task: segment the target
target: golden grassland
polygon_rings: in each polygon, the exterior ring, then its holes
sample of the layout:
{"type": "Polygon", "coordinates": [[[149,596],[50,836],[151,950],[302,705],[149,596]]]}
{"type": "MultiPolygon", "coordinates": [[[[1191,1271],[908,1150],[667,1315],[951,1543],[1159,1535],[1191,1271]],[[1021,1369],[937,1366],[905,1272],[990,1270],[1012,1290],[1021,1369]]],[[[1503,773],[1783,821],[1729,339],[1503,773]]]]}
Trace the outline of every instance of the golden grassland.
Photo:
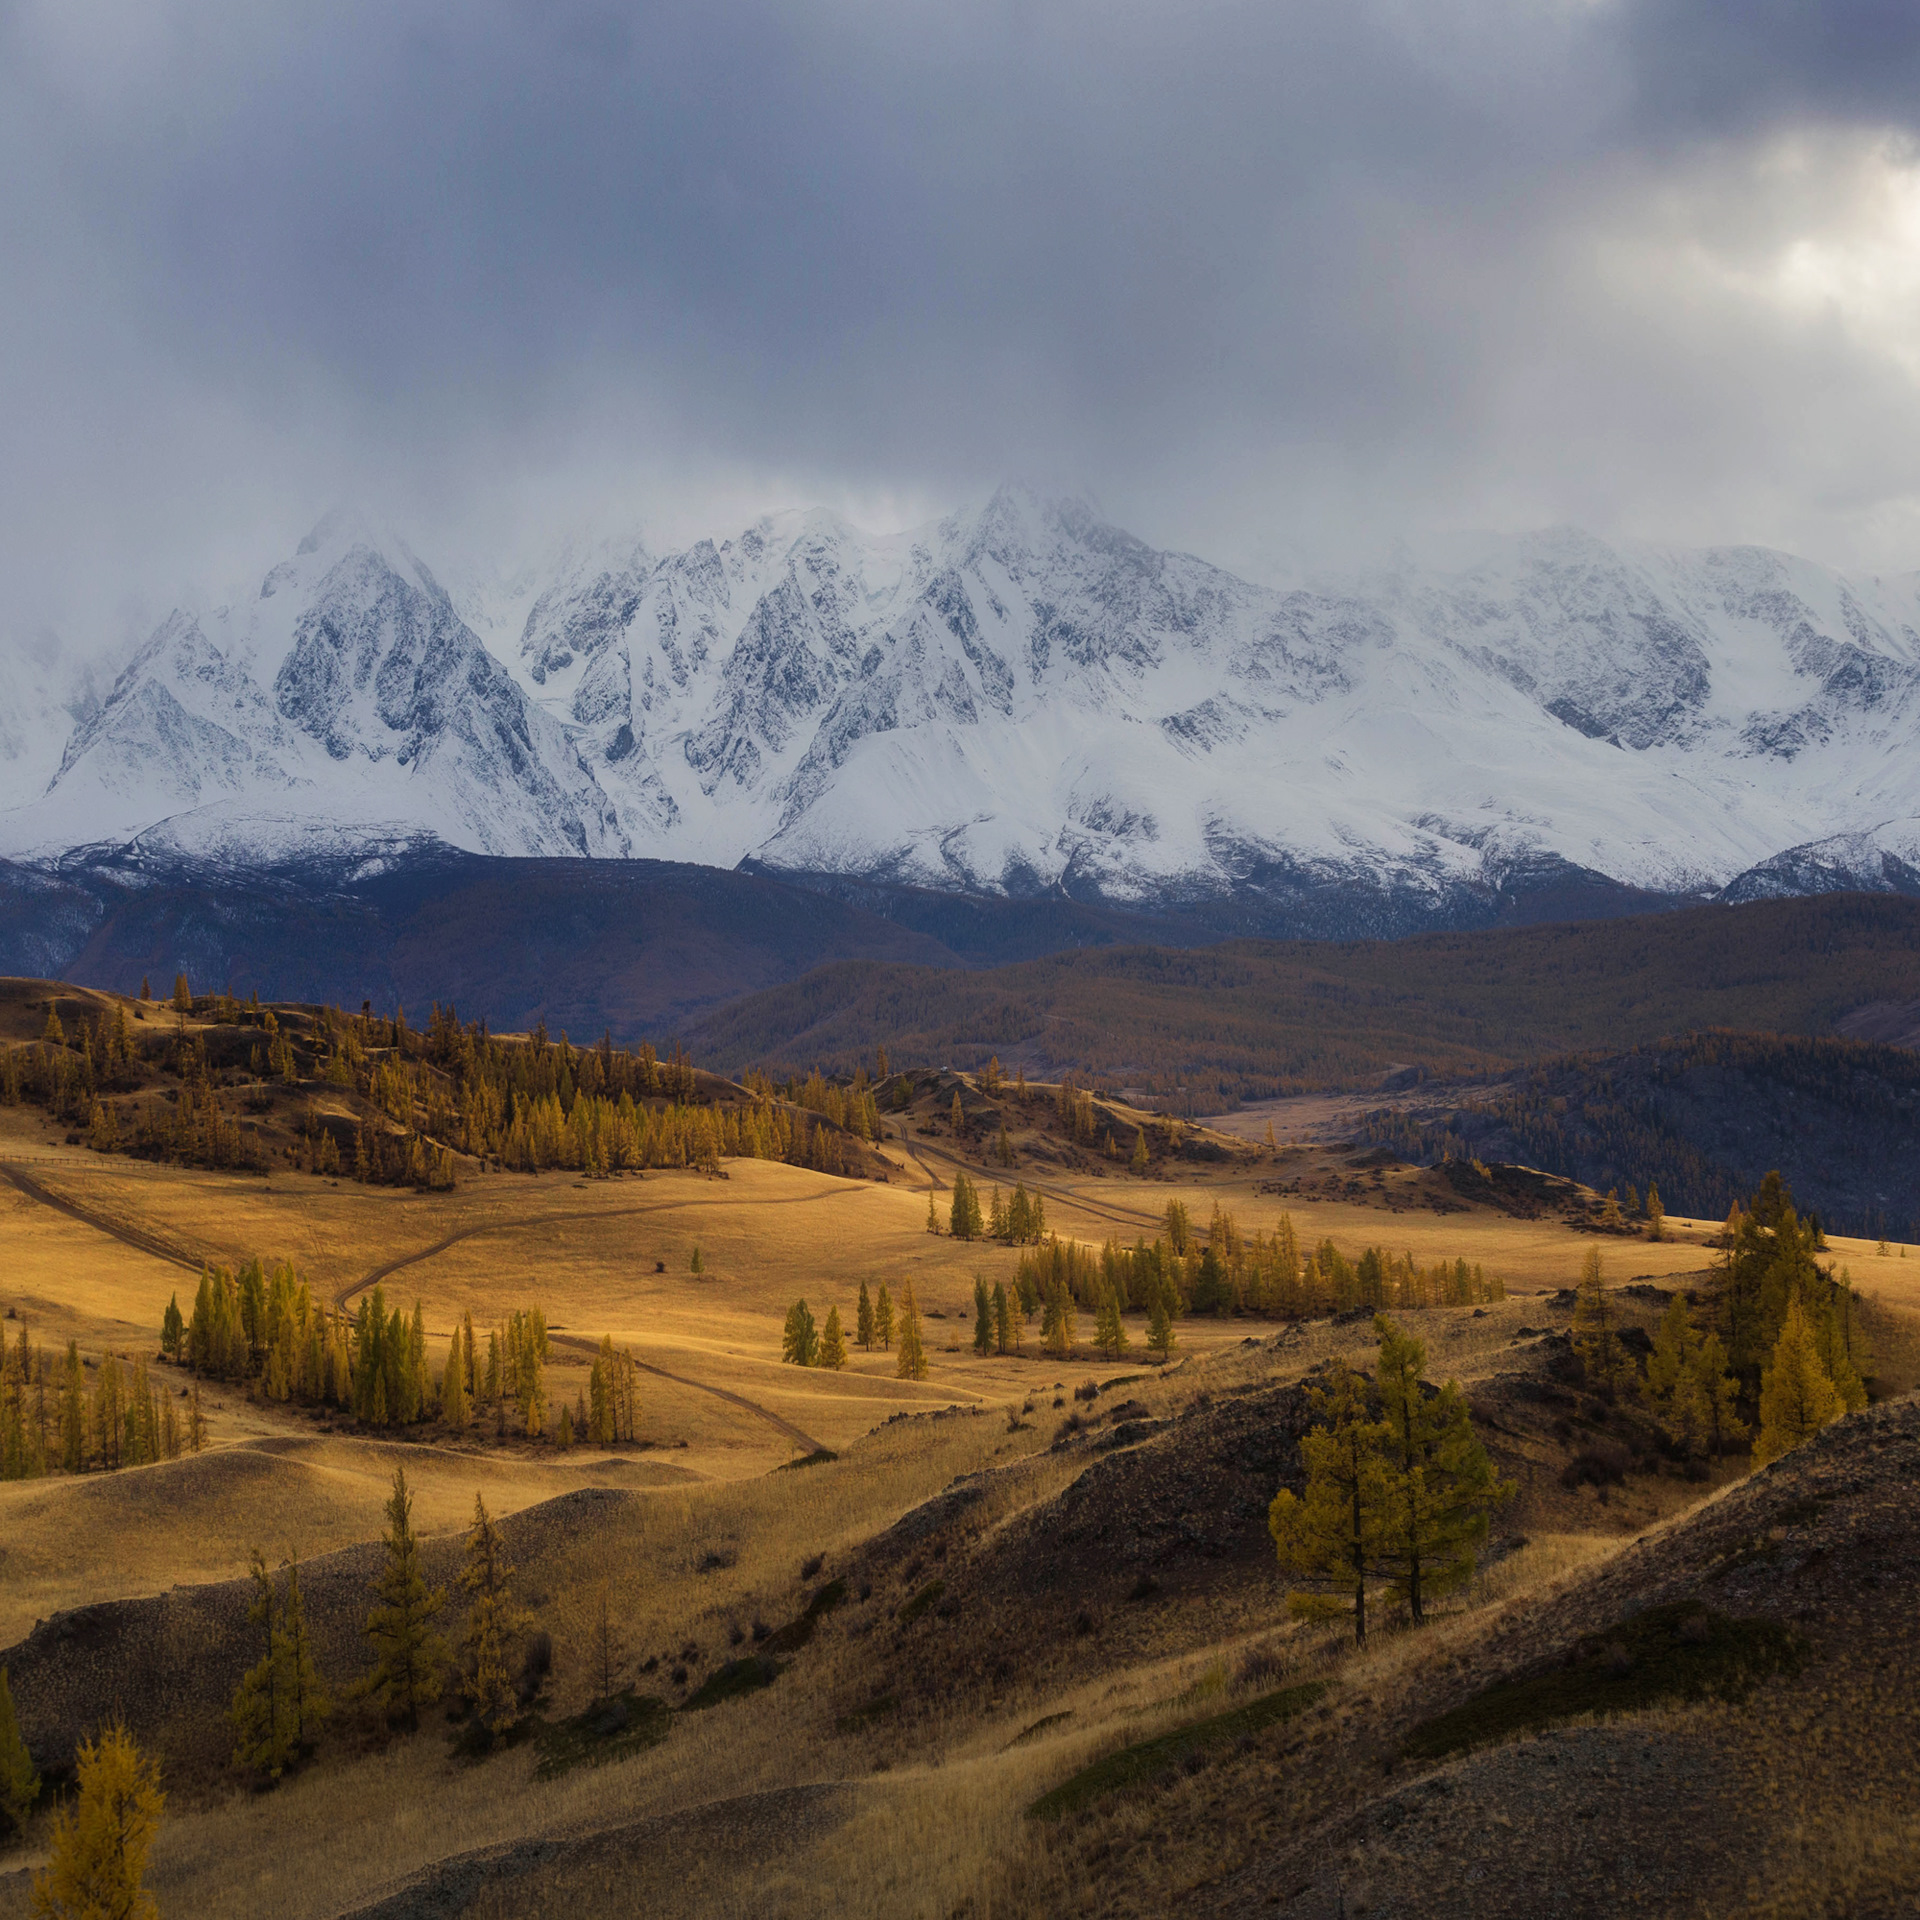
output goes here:
{"type": "MultiPolygon", "coordinates": [[[[1235,1703],[1272,1684],[1235,1677],[1250,1642],[1183,1648],[1042,1695],[1015,1688],[984,1715],[937,1726],[883,1720],[851,1737],[836,1730],[833,1705],[885,1666],[874,1640],[835,1616],[810,1650],[807,1689],[784,1687],[678,1722],[667,1744],[618,1766],[541,1783],[523,1750],[471,1768],[429,1732],[369,1754],[333,1753],[268,1798],[189,1796],[163,1830],[151,1882],[165,1912],[327,1914],[348,1910],[448,1854],[543,1835],[589,1833],[751,1795],[838,1781],[850,1787],[828,1833],[799,1827],[779,1843],[618,1864],[582,1857],[497,1910],[558,1915],[585,1897],[604,1910],[680,1913],[927,1913],[1023,1911],[1048,1876],[1048,1838],[1019,1817],[1029,1800],[1102,1750],[1235,1703]],[[1054,1723],[1026,1741],[1019,1735],[1041,1717],[1054,1723]]],[[[1013,1434],[1003,1418],[980,1415],[881,1426],[826,1468],[663,1488],[544,1559],[529,1585],[559,1649],[559,1712],[579,1707],[592,1690],[587,1661],[601,1594],[608,1594],[630,1662],[692,1642],[711,1650],[758,1612],[788,1618],[803,1601],[802,1562],[823,1554],[829,1568],[891,1520],[970,1471],[1007,1468],[985,1524],[1062,1488],[1080,1467],[1045,1451],[1049,1421],[1013,1434]]],[[[1544,1536],[1508,1559],[1475,1598],[1491,1604],[1570,1576],[1625,1536],[1544,1536]]],[[[1249,1354],[1234,1344],[1132,1388],[1155,1413],[1270,1372],[1271,1353],[1249,1354]]],[[[1439,1310],[1416,1317],[1467,1379],[1498,1365],[1520,1310],[1518,1302],[1478,1320],[1439,1310]]],[[[1320,1326],[1287,1355],[1290,1369],[1338,1350],[1363,1355],[1367,1329],[1320,1326]]],[[[153,1502],[172,1504],[163,1466],[115,1476],[153,1502]]],[[[1340,1654],[1319,1643],[1287,1655],[1304,1672],[1337,1673],[1340,1654]]],[[[176,1464],[189,1476],[206,1475],[216,1455],[176,1464]]],[[[1035,1632],[1060,1633],[1061,1622],[1038,1615],[1035,1632]]],[[[1635,1524],[1618,1509],[1608,1525],[1635,1524]]]]}
{"type": "MultiPolygon", "coordinates": [[[[986,1360],[971,1353],[973,1278],[1010,1279],[1017,1253],[925,1233],[927,1194],[956,1164],[937,1144],[894,1138],[889,1182],[854,1182],[769,1163],[587,1182],[568,1174],[479,1176],[433,1196],[278,1174],[267,1180],[149,1165],[72,1148],[22,1110],[0,1110],[0,1154],[97,1221],[157,1236],[189,1258],[287,1257],[328,1297],[344,1301],[383,1268],[390,1300],[421,1300],[436,1346],[467,1311],[479,1326],[538,1302],[558,1335],[551,1387],[570,1399],[584,1377],[582,1343],[608,1332],[642,1359],[642,1448],[614,1451],[379,1438],[213,1388],[208,1453],[120,1473],[0,1485],[0,1646],[57,1609],[239,1574],[251,1546],[315,1555],[375,1537],[392,1464],[404,1461],[427,1534],[463,1526],[477,1490],[502,1514],[580,1487],[622,1487],[638,1495],[546,1547],[521,1580],[556,1648],[553,1714],[591,1698],[590,1651],[603,1597],[617,1623],[626,1677],[692,1643],[710,1667],[757,1618],[777,1626],[802,1608],[816,1555],[832,1573],[897,1518],[969,1474],[992,1475],[974,1522],[992,1532],[1068,1486],[1088,1456],[1050,1451],[1061,1390],[1123,1371],[1150,1415],[1369,1348],[1369,1328],[1316,1322],[1273,1343],[1264,1322],[1184,1320],[1175,1368],[1124,1367],[1077,1355],[986,1360]],[[851,1322],[861,1279],[915,1292],[927,1317],[928,1380],[896,1380],[891,1355],[859,1353],[840,1375],[779,1365],[780,1322],[796,1295],[851,1322]],[[799,1434],[842,1456],[789,1473],[799,1434]]],[[[471,1914],[975,1915],[1160,1910],[1224,1870],[1180,1825],[1222,1820],[1220,1775],[1184,1779],[1081,1819],[1070,1838],[1021,1817],[1035,1796],[1100,1754],[1304,1676],[1332,1685],[1312,1738],[1392,1712],[1505,1617],[1571,1589],[1730,1478],[1563,1492],[1547,1454],[1526,1462],[1527,1543],[1492,1566],[1428,1636],[1384,1633],[1362,1658],[1284,1622],[1278,1584],[1232,1636],[1195,1641],[1176,1608],[1145,1657],[957,1702],[948,1715],[902,1712],[843,1729],[845,1702],[878,1690],[899,1654],[888,1625],[899,1590],[827,1618],[797,1680],[676,1722],[666,1743],[619,1764],[540,1782],[528,1747],[474,1765],[455,1758],[439,1726],[385,1743],[346,1733],[273,1794],[181,1783],[149,1876],[165,1914],[345,1914],[453,1854],[540,1838],[571,1849],[476,1897],[471,1914]],[[1084,1877],[1091,1859],[1132,1861],[1129,1895],[1110,1899],[1084,1877]]],[[[1302,1239],[1480,1261],[1510,1289],[1502,1306],[1414,1313],[1435,1376],[1488,1381],[1507,1367],[1520,1326],[1565,1323],[1542,1298],[1572,1284],[1592,1236],[1488,1210],[1433,1212],[1418,1176],[1395,1172],[1340,1200],[1260,1194],[1275,1164],[1262,1155],[1189,1180],[1042,1168],[1051,1226],[1089,1240],[1151,1234],[1174,1197],[1203,1225],[1216,1202],[1264,1233],[1288,1207],[1302,1239]]],[[[168,1294],[190,1305],[193,1273],[0,1185],[0,1302],[47,1344],[151,1354],[168,1294]]],[[[1674,1221],[1671,1241],[1601,1240],[1609,1279],[1690,1283],[1709,1266],[1712,1223],[1674,1221]]],[[[1856,1283],[1896,1311],[1920,1306],[1920,1258],[1835,1242],[1856,1283]]],[[[1236,1761],[1244,1821],[1291,1779],[1284,1746],[1236,1761]]],[[[1802,1836],[1796,1871],[1812,1885],[1850,1843],[1838,1829],[1802,1836]]],[[[28,1910],[18,1856],[0,1856],[0,1916],[28,1910]]],[[[1035,1609],[1032,1635],[1067,1634],[1057,1610],[1035,1609]]],[[[1903,1369],[1914,1360],[1904,1323],[1885,1318],[1903,1369]]]]}

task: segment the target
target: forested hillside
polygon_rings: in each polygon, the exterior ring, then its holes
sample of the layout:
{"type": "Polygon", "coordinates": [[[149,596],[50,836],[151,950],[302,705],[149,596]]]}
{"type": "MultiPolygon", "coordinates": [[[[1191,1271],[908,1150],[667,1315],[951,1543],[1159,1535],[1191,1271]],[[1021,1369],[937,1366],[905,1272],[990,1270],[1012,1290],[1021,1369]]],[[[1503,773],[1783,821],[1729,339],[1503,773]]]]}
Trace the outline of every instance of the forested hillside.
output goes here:
{"type": "Polygon", "coordinates": [[[746,1064],[852,1066],[884,1043],[896,1061],[976,1066],[992,1055],[1046,1079],[1067,1072],[1140,1089],[1196,1111],[1217,1110],[1241,1099],[1371,1085],[1396,1065],[1450,1075],[1500,1073],[1524,1062],[1575,1051],[1608,1050],[1717,1027],[1818,1036],[1861,1008],[1920,1000],[1920,903],[1889,896],[1834,895],[1614,920],[1362,942],[1231,942],[1204,950],[1111,947],[970,973],[864,961],[821,966],[793,983],[750,995],[699,1020],[688,1036],[699,1056],[728,1071],[746,1064]]]}
{"type": "Polygon", "coordinates": [[[1906,1241],[1920,1236],[1920,1052],[1849,1041],[1716,1032],[1634,1049],[1628,1054],[1576,1056],[1544,1063],[1519,1080],[1462,1103],[1371,1115],[1358,1137],[1414,1161],[1465,1160],[1518,1162],[1636,1199],[1655,1186],[1669,1211],[1719,1218],[1777,1168],[1797,1195],[1834,1231],[1906,1241]]]}

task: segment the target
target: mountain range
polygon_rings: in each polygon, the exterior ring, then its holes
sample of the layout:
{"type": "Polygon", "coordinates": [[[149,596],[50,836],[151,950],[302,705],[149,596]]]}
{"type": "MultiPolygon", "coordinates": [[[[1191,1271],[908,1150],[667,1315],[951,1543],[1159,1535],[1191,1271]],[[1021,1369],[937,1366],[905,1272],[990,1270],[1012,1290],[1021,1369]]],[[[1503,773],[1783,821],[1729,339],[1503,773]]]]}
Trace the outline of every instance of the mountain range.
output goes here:
{"type": "Polygon", "coordinates": [[[1248,911],[1232,930],[1345,934],[1490,923],[1535,893],[1555,916],[1852,889],[1920,893],[1920,574],[1856,579],[1772,550],[1618,547],[1572,530],[1475,540],[1349,578],[1262,585],[1108,526],[1088,503],[1009,489],[911,534],[869,537],[824,511],[769,516],[729,540],[656,555],[637,539],[578,546],[506,580],[445,586],[403,540],[350,513],[329,517],[244,600],[171,612],[105,691],[75,689],[24,654],[0,688],[0,853],[43,866],[75,852],[258,869],[306,859],[385,862],[422,847],[510,857],[664,860],[878,888],[1072,898],[1145,913],[1248,911]]]}

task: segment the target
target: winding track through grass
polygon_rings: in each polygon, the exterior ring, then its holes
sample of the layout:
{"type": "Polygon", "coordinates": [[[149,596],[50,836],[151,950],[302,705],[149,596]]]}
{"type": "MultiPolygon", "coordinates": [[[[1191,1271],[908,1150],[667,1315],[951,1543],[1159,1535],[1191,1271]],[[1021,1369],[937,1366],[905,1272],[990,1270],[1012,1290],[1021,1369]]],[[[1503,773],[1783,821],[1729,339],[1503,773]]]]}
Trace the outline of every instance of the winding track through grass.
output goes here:
{"type": "MultiPolygon", "coordinates": [[[[542,1228],[552,1224],[599,1220],[727,1204],[719,1201],[661,1201],[628,1208],[571,1210],[483,1222],[455,1232],[430,1245],[395,1258],[335,1291],[334,1306],[345,1312],[355,1296],[402,1269],[428,1259],[480,1234],[542,1228]]],[[[212,1257],[189,1253],[139,1229],[129,1227],[53,1192],[15,1163],[0,1163],[0,1174],[26,1196],[146,1254],[197,1273],[212,1257]]],[[[678,1374],[636,1358],[636,1367],[667,1380],[727,1401],[772,1426],[793,1444],[809,1453],[822,1451],[825,1444],[766,1407],[735,1391],[678,1374]]],[[[754,1206],[791,1206],[831,1199],[844,1188],[826,1188],[812,1193],[746,1202],[754,1206]]],[[[554,1341],[592,1357],[598,1344],[578,1336],[554,1335],[554,1341]]]]}
{"type": "Polygon", "coordinates": [[[125,1226],[52,1192],[16,1163],[0,1163],[0,1175],[24,1195],[151,1256],[197,1273],[204,1263],[202,1256],[189,1253],[139,1229],[125,1226]]]}

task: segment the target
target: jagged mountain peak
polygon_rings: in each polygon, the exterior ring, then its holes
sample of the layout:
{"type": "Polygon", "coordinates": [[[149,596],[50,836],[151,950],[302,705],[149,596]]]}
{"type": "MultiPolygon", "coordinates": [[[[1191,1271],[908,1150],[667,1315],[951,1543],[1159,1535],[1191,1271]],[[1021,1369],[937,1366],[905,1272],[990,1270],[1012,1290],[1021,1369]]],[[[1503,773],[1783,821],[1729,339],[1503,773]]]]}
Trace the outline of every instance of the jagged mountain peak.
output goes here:
{"type": "Polygon", "coordinates": [[[1570,526],[1402,549],[1382,570],[1287,588],[1258,584],[1110,525],[1091,499],[1010,483],[977,504],[901,533],[872,537],[829,510],[793,509],[664,554],[630,529],[579,538],[542,563],[446,590],[404,539],[363,511],[333,513],[265,578],[252,604],[169,618],[72,737],[45,802],[5,817],[9,844],[44,848],[165,827],[169,845],[204,831],[230,856],[257,817],[263,845],[303,822],[345,821],[497,851],[637,852],[731,866],[743,860],[975,889],[1064,887],[1140,901],[1244,890],[1370,889],[1404,919],[1555,861],[1641,888],[1712,890],[1780,856],[1753,887],[1799,887],[1840,872],[1901,873],[1907,842],[1841,843],[1920,813],[1920,578],[1855,579],[1765,548],[1670,549],[1610,543],[1570,526]]]}

